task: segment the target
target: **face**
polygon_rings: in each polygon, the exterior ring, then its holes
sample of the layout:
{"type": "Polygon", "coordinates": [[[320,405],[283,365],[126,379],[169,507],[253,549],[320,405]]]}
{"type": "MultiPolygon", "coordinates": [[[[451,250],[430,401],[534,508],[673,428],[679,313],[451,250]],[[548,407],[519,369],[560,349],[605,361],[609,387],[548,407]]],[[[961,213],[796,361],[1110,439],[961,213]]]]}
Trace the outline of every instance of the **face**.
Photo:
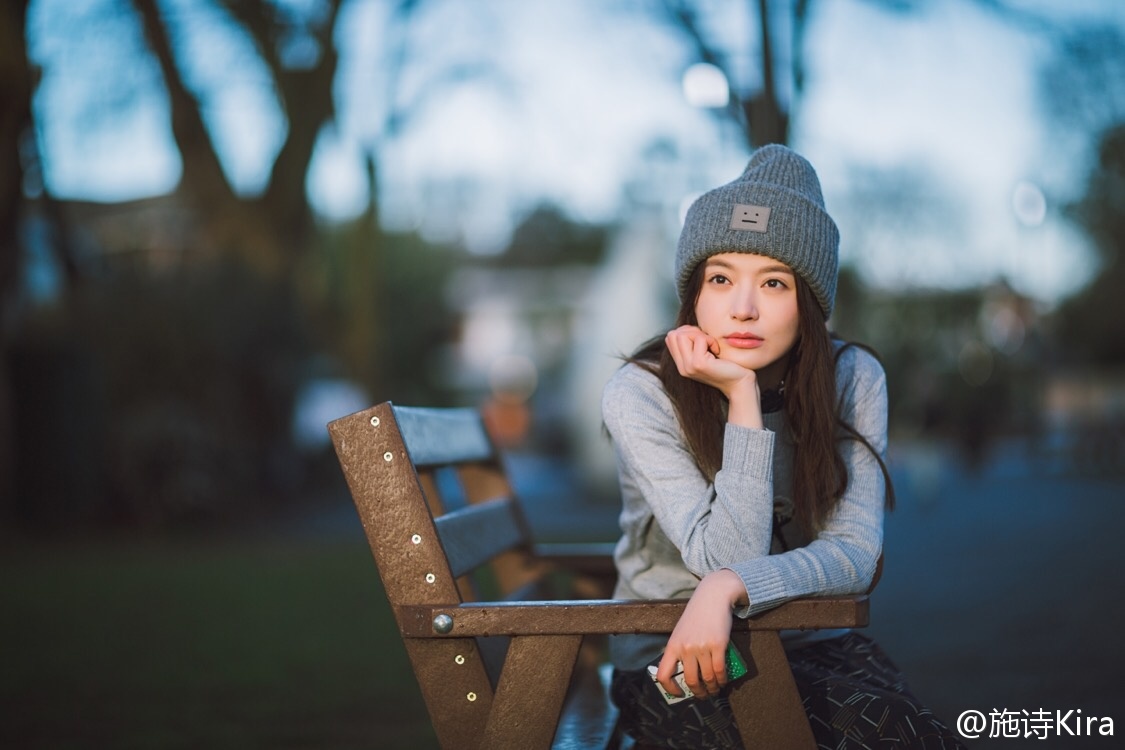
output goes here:
{"type": "Polygon", "coordinates": [[[718,341],[719,349],[718,357],[756,371],[762,388],[774,387],[784,375],[788,354],[798,337],[798,304],[794,273],[788,266],[766,256],[743,253],[724,253],[714,255],[704,261],[702,284],[695,305],[697,326],[718,341]]]}

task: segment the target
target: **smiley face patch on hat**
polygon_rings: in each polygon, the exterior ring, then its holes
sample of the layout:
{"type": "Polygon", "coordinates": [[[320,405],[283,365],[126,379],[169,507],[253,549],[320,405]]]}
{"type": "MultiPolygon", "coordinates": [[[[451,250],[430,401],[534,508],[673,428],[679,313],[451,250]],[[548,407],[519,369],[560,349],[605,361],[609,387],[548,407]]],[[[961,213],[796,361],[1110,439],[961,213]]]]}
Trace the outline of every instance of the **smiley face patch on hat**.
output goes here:
{"type": "Polygon", "coordinates": [[[767,229],[771,209],[769,207],[745,204],[735,204],[732,213],[730,228],[736,230],[759,232],[764,233],[767,229]]]}

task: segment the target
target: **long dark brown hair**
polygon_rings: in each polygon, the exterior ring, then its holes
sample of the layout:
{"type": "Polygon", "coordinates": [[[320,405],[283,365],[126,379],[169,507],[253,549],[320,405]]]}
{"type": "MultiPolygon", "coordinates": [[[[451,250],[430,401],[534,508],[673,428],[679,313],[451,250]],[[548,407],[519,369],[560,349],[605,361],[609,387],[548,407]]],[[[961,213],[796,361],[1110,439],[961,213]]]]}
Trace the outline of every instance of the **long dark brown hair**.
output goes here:
{"type": "MultiPolygon", "coordinates": [[[[834,352],[833,338],[823,320],[822,310],[808,283],[795,274],[798,309],[798,337],[790,352],[785,378],[784,408],[794,445],[793,490],[796,522],[811,539],[820,531],[847,488],[848,471],[837,445],[842,440],[857,440],[876,457],[885,480],[887,509],[894,507],[894,489],[885,462],[868,440],[841,418],[835,371],[839,356],[849,346],[862,346],[848,342],[834,352]]],[[[690,450],[702,474],[712,483],[722,463],[726,397],[717,389],[681,375],[665,343],[662,335],[643,344],[628,360],[658,375],[674,406],[690,450]]],[[[704,263],[699,264],[688,281],[675,325],[698,325],[694,307],[702,286],[704,263]]]]}

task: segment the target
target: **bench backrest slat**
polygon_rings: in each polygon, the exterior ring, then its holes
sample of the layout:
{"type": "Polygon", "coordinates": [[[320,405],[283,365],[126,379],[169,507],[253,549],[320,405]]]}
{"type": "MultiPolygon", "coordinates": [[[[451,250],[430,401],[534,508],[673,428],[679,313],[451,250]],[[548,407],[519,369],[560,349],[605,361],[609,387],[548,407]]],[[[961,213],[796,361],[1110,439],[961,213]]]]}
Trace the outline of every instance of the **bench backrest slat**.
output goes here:
{"type": "Polygon", "coordinates": [[[481,582],[488,579],[501,595],[521,587],[539,573],[530,561],[532,533],[519,502],[515,499],[497,451],[485,427],[479,411],[471,408],[425,408],[392,406],[394,419],[439,530],[443,525],[468,524],[474,534],[447,533],[442,542],[470,540],[462,544],[451,544],[446,551],[449,563],[465,600],[476,599],[481,582]],[[489,572],[485,579],[465,577],[487,563],[489,572]],[[504,505],[490,505],[491,500],[502,497],[513,498],[504,505]]]}
{"type": "Polygon", "coordinates": [[[529,543],[521,516],[513,498],[498,498],[448,513],[434,520],[454,577],[461,577],[504,552],[529,543]]]}
{"type": "Polygon", "coordinates": [[[469,408],[459,409],[434,409],[394,406],[393,410],[400,433],[415,467],[419,468],[468,462],[495,460],[495,451],[477,410],[469,408]]]}

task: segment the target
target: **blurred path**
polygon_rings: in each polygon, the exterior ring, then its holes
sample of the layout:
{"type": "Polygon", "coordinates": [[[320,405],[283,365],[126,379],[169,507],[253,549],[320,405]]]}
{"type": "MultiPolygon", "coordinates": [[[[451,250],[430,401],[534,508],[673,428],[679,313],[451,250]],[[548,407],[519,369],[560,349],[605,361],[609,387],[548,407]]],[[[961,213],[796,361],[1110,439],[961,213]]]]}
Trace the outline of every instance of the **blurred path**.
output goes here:
{"type": "MultiPolygon", "coordinates": [[[[1121,629],[1125,607],[1122,582],[1125,565],[1125,478],[1093,478],[1068,475],[1064,467],[1027,452],[1020,442],[1002,446],[979,474],[968,473],[944,452],[919,446],[904,448],[892,456],[899,495],[899,509],[888,517],[885,543],[886,573],[873,599],[871,632],[910,676],[915,691],[950,723],[965,709],[1066,712],[1080,709],[1083,716],[1110,716],[1125,733],[1125,686],[1119,676],[1125,660],[1121,629]]],[[[1000,738],[975,742],[972,747],[1110,747],[1116,741],[1100,736],[1059,739],[1053,733],[1050,740],[1000,738]]]]}

